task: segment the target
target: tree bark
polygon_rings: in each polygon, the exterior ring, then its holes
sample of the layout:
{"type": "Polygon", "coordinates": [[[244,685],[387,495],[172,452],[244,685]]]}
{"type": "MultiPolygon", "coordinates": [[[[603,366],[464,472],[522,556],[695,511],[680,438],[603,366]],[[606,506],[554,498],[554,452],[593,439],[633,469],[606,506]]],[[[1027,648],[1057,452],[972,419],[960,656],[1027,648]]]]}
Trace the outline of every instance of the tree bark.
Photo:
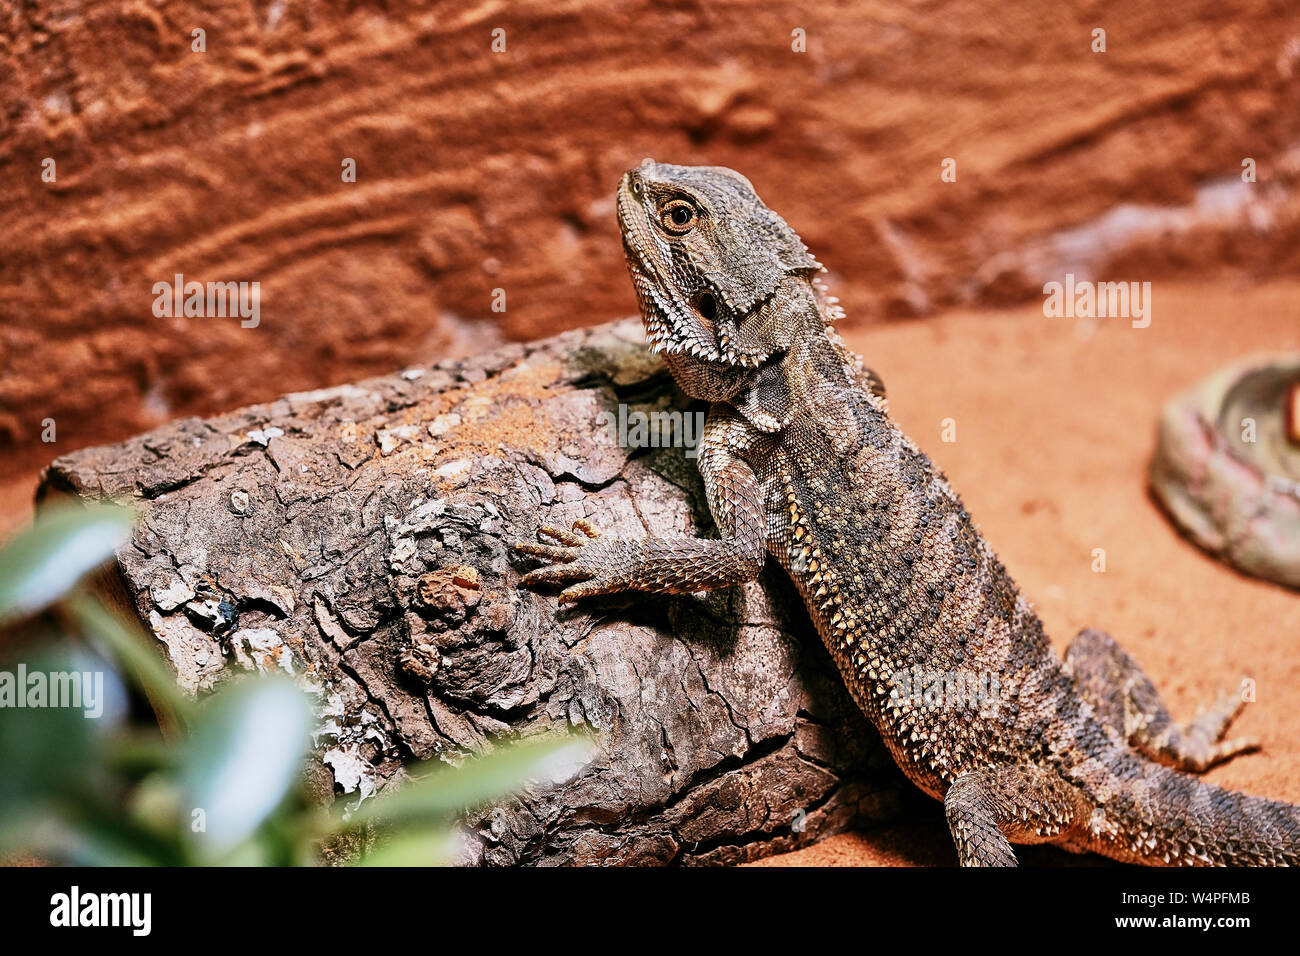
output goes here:
{"type": "Polygon", "coordinates": [[[773,566],[749,586],[681,598],[627,593],[560,610],[554,592],[534,593],[517,588],[523,563],[506,549],[509,540],[532,539],[538,526],[587,517],[612,534],[714,533],[695,464],[683,447],[625,447],[608,422],[625,412],[697,412],[644,347],[639,322],[624,321],[357,384],[300,394],[207,420],[184,419],[121,444],[82,450],[58,459],[47,472],[39,494],[134,500],[142,514],[134,539],[118,556],[122,582],[136,613],[169,659],[183,688],[202,692],[242,669],[284,669],[317,689],[321,719],[314,764],[328,791],[354,802],[399,777],[410,758],[455,758],[487,747],[502,734],[587,724],[598,736],[599,754],[581,774],[560,787],[525,794],[471,820],[471,861],[485,863],[733,863],[804,845],[833,832],[896,815],[902,778],[843,688],[789,581],[773,566]]]}

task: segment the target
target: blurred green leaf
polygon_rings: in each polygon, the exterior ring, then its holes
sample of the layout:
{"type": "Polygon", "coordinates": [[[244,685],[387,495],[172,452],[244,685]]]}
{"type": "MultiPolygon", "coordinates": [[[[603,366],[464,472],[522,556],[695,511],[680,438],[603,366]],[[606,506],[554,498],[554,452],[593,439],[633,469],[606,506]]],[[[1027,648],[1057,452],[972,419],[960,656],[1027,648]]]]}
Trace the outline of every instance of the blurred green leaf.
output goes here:
{"type": "Polygon", "coordinates": [[[363,856],[359,865],[371,867],[443,866],[455,862],[463,838],[457,830],[444,824],[439,826],[405,828],[396,832],[393,836],[363,856]]]}
{"type": "Polygon", "coordinates": [[[193,709],[192,701],[179,689],[171,672],[156,651],[148,645],[152,641],[138,631],[128,627],[92,597],[79,594],[65,602],[88,637],[98,637],[136,681],[155,705],[165,708],[175,718],[187,720],[193,709]]]}
{"type": "Polygon", "coordinates": [[[185,861],[174,839],[161,838],[122,817],[115,806],[85,799],[76,802],[68,801],[30,826],[26,847],[56,862],[87,866],[122,866],[178,865],[185,861]]]}
{"type": "Polygon", "coordinates": [[[208,859],[226,853],[251,834],[278,807],[299,778],[302,759],[309,747],[312,713],[305,696],[288,680],[271,677],[246,679],[216,694],[195,718],[182,762],[181,779],[185,797],[183,825],[191,831],[197,848],[208,859]],[[196,810],[201,810],[205,828],[193,833],[190,823],[196,810]]]}
{"type": "Polygon", "coordinates": [[[495,752],[470,759],[460,768],[444,765],[425,776],[406,783],[392,795],[368,801],[340,825],[345,828],[376,821],[392,824],[442,822],[473,807],[511,796],[530,783],[553,784],[570,778],[590,760],[595,747],[590,738],[580,735],[556,734],[499,745],[495,752]]]}
{"type": "Polygon", "coordinates": [[[173,839],[179,831],[182,795],[174,780],[161,773],[150,775],[139,781],[127,797],[124,809],[130,822],[162,840],[173,839]]]}
{"type": "Polygon", "coordinates": [[[125,508],[108,505],[63,505],[50,507],[39,514],[31,527],[19,534],[0,551],[0,622],[31,615],[43,610],[66,595],[85,575],[113,557],[115,550],[128,541],[134,518],[133,513],[125,508]]]}
{"type": "MultiPolygon", "coordinates": [[[[0,794],[0,830],[22,826],[18,819],[26,813],[40,813],[57,799],[88,793],[94,786],[99,766],[97,728],[94,721],[86,718],[79,708],[16,706],[17,698],[0,711],[0,794]]],[[[47,652],[20,665],[16,662],[5,663],[3,679],[12,682],[14,693],[26,702],[28,687],[18,686],[20,674],[47,674],[74,670],[73,658],[69,654],[47,652]]]]}
{"type": "Polygon", "coordinates": [[[165,741],[158,733],[156,728],[146,729],[140,728],[121,731],[105,743],[105,760],[115,772],[125,775],[141,775],[174,767],[178,756],[176,748],[165,741]]]}

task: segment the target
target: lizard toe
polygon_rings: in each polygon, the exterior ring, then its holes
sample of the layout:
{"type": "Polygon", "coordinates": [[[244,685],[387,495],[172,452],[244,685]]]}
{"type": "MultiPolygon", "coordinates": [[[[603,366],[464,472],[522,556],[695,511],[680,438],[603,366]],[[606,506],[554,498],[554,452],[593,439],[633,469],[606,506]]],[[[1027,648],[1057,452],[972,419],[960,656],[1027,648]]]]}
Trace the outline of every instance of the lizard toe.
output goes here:
{"type": "Polygon", "coordinates": [[[538,531],[538,535],[552,538],[559,541],[564,545],[571,547],[580,547],[590,539],[568,530],[551,526],[543,526],[538,531]]]}
{"type": "Polygon", "coordinates": [[[568,587],[560,593],[558,600],[563,604],[575,602],[583,598],[597,595],[613,593],[623,590],[622,586],[614,579],[596,577],[578,584],[568,587]]]}
{"type": "Polygon", "coordinates": [[[520,584],[524,586],[531,586],[542,583],[582,580],[591,577],[593,573],[590,569],[572,564],[561,564],[534,570],[522,576],[520,584]]]}
{"type": "Polygon", "coordinates": [[[510,549],[518,553],[562,563],[569,563],[575,560],[581,552],[576,548],[558,546],[546,544],[522,541],[517,541],[510,545],[510,549]]]}
{"type": "Polygon", "coordinates": [[[572,527],[576,531],[580,531],[590,539],[596,539],[602,536],[601,530],[588,519],[581,518],[574,521],[572,527]]]}

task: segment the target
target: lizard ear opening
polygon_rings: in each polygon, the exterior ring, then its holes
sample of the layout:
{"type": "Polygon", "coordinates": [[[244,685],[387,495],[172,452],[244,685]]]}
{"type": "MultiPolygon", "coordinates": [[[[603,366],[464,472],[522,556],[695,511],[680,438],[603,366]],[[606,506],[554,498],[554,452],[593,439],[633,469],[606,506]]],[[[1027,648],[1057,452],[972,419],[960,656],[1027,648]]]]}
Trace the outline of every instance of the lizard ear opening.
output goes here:
{"type": "Polygon", "coordinates": [[[712,293],[706,291],[701,293],[697,296],[694,304],[696,309],[704,320],[711,325],[716,322],[717,312],[717,303],[715,298],[712,293]]]}

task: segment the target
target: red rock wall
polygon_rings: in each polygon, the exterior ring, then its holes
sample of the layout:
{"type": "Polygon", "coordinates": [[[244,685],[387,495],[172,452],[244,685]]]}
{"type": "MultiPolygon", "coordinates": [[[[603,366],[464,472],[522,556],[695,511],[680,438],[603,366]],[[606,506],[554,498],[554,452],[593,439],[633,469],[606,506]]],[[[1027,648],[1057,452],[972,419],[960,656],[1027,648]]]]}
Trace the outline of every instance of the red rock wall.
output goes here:
{"type": "Polygon", "coordinates": [[[1119,2],[752,3],[349,3],[33,2],[0,8],[0,469],[27,468],[84,443],[121,437],[177,415],[207,413],[511,339],[597,322],[635,309],[613,221],[612,189],[621,171],[648,155],[663,161],[728,164],[745,172],[828,266],[852,321],[930,313],[957,302],[997,303],[1030,297],[1067,268],[1118,280],[1221,273],[1245,278],[1297,268],[1300,122],[1300,13],[1286,0],[1119,2]],[[153,285],[181,272],[187,279],[260,282],[260,326],[244,330],[234,318],[155,318],[153,285]],[[1259,183],[1240,183],[1242,157],[1257,160],[1259,183]],[[58,445],[40,444],[42,419],[56,419],[58,445]],[[1107,30],[1107,52],[1091,52],[1091,30],[1107,30]],[[940,181],[943,158],[957,160],[957,182],[940,181]],[[356,159],[357,182],[341,182],[341,162],[356,159]],[[206,53],[191,51],[191,30],[206,30],[206,53]],[[55,159],[56,182],[41,181],[44,158],[55,159]],[[792,51],[793,30],[806,31],[806,53],[792,51]],[[505,53],[490,50],[496,27],[505,29],[505,53]],[[493,289],[505,289],[505,312],[492,311],[493,289]]]}

